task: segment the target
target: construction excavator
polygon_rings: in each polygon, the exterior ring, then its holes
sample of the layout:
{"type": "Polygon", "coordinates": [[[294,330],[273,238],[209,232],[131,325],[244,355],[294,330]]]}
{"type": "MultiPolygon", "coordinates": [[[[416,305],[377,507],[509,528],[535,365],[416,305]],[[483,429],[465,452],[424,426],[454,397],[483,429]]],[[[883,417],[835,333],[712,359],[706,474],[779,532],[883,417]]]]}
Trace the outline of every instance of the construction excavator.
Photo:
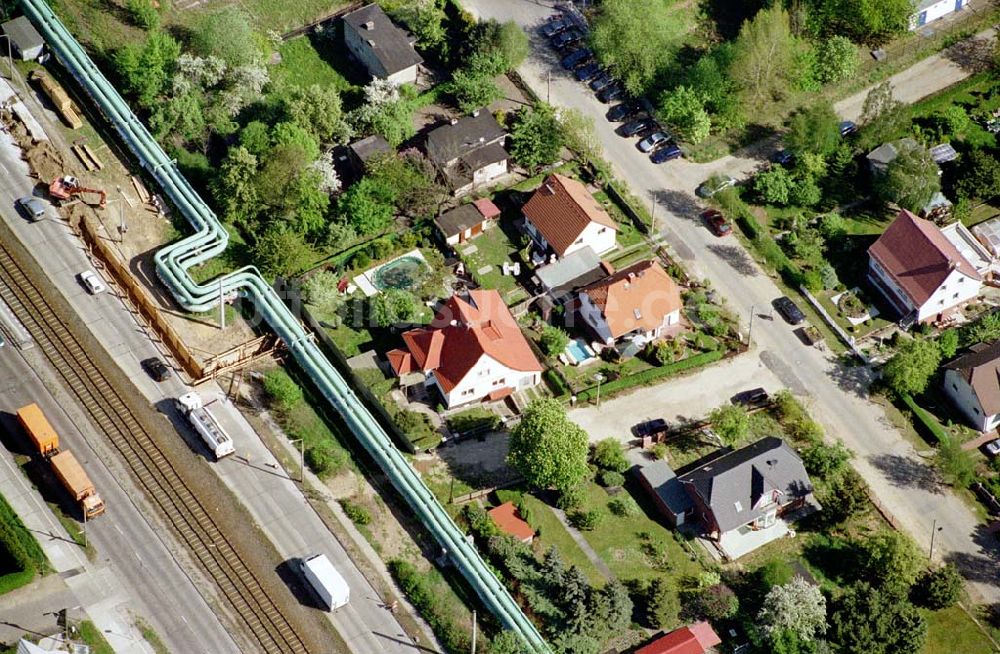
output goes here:
{"type": "Polygon", "coordinates": [[[72,199],[75,196],[85,193],[94,193],[100,196],[99,202],[97,206],[102,209],[106,207],[107,201],[107,195],[105,191],[100,189],[94,189],[81,186],[78,179],[69,175],[56,178],[49,186],[49,194],[55,200],[62,202],[72,199]]]}

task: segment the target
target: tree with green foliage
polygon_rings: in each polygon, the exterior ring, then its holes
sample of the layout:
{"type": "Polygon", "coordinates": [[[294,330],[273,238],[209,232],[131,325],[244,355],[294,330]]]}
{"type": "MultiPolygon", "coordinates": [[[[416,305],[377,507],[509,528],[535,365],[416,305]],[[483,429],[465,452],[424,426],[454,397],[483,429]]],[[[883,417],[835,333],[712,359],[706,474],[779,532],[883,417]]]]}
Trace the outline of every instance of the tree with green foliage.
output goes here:
{"type": "Polygon", "coordinates": [[[742,127],[745,121],[744,107],[739,97],[737,81],[729,76],[734,50],[732,42],[725,42],[717,45],[700,57],[696,63],[683,71],[683,83],[692,88],[697,89],[704,99],[704,109],[709,112],[713,124],[717,129],[724,130],[742,127]]]}
{"type": "Polygon", "coordinates": [[[370,177],[365,177],[348,188],[340,197],[338,203],[338,212],[356,229],[358,234],[365,236],[374,235],[387,229],[392,223],[395,211],[395,196],[392,189],[370,177]]]}
{"type": "Polygon", "coordinates": [[[688,86],[680,85],[673,89],[664,92],[661,96],[659,108],[659,117],[671,127],[684,140],[694,144],[700,143],[709,136],[711,129],[711,119],[704,107],[704,100],[699,92],[688,86]]]}
{"type": "Polygon", "coordinates": [[[371,298],[368,303],[368,315],[371,326],[382,328],[386,328],[403,323],[409,322],[416,314],[418,309],[418,302],[411,292],[400,289],[394,289],[390,288],[383,291],[371,298]]]}
{"type": "Polygon", "coordinates": [[[162,140],[174,134],[185,142],[200,145],[204,142],[206,134],[205,112],[201,102],[201,94],[193,92],[181,95],[173,95],[159,102],[153,107],[149,120],[150,129],[158,140],[162,140]]]}
{"type": "Polygon", "coordinates": [[[802,450],[801,457],[804,465],[810,474],[826,479],[839,475],[853,454],[846,448],[840,440],[831,445],[821,442],[815,443],[802,450]]]}
{"type": "Polygon", "coordinates": [[[730,587],[723,583],[716,583],[698,589],[689,595],[684,603],[685,613],[690,615],[692,619],[705,619],[715,622],[729,619],[736,615],[739,609],[739,599],[730,587]]]}
{"type": "Polygon", "coordinates": [[[601,63],[612,71],[631,95],[638,97],[650,90],[659,76],[671,65],[676,54],[683,43],[686,33],[676,27],[677,18],[664,13],[665,4],[658,0],[603,0],[599,11],[591,24],[591,45],[601,63]]]}
{"type": "Polygon", "coordinates": [[[870,503],[866,484],[859,474],[851,467],[846,466],[836,478],[826,492],[821,493],[820,499],[823,509],[820,516],[825,524],[833,526],[842,524],[854,516],[863,513],[870,503]]]}
{"type": "Polygon", "coordinates": [[[744,23],[734,43],[734,54],[729,74],[740,83],[743,98],[753,108],[759,109],[773,101],[785,96],[789,89],[789,82],[793,75],[795,41],[791,31],[788,13],[779,2],[760,11],[752,19],[744,23]]]}
{"type": "Polygon", "coordinates": [[[876,175],[873,185],[877,197],[885,203],[892,203],[914,212],[919,212],[941,188],[940,177],[940,169],[927,149],[921,146],[906,148],[900,145],[898,155],[886,167],[885,171],[876,175]]]}
{"type": "Polygon", "coordinates": [[[298,133],[299,128],[293,125],[291,129],[281,131],[282,138],[287,138],[289,143],[275,146],[264,160],[255,179],[256,194],[258,199],[258,215],[267,217],[271,222],[278,222],[292,229],[304,237],[317,238],[323,233],[326,225],[326,214],[330,201],[329,195],[321,190],[318,172],[310,168],[313,161],[297,140],[297,136],[303,136],[316,147],[312,137],[303,132],[298,133]]]}
{"type": "Polygon", "coordinates": [[[289,121],[309,132],[318,143],[329,145],[337,145],[346,142],[350,135],[350,129],[346,122],[339,93],[334,86],[322,86],[314,84],[307,87],[293,86],[282,97],[284,111],[289,121]]]}
{"type": "Polygon", "coordinates": [[[858,48],[847,37],[840,35],[833,35],[819,41],[816,48],[815,78],[822,84],[834,84],[849,79],[855,75],[859,65],[859,59],[858,48]]]}
{"type": "Polygon", "coordinates": [[[926,389],[932,377],[936,372],[941,360],[941,352],[936,341],[922,338],[915,338],[902,341],[896,352],[883,367],[883,377],[888,387],[898,394],[919,394],[926,389]]]}
{"type": "Polygon", "coordinates": [[[935,461],[945,480],[955,488],[967,488],[976,480],[976,461],[972,452],[965,450],[957,439],[948,438],[938,444],[935,461]]]}
{"type": "Polygon", "coordinates": [[[943,359],[951,359],[956,353],[959,346],[959,330],[955,328],[952,328],[942,331],[937,342],[943,359]]]}
{"type": "Polygon", "coordinates": [[[602,440],[595,444],[591,459],[594,464],[600,468],[620,473],[624,473],[630,466],[621,442],[614,438],[609,437],[602,440]]]}
{"type": "Polygon", "coordinates": [[[578,486],[590,474],[587,463],[588,449],[588,437],[585,431],[567,418],[565,408],[559,401],[549,398],[533,400],[524,411],[521,422],[512,428],[507,461],[523,475],[529,485],[539,488],[555,488],[561,491],[578,486]]]}
{"type": "Polygon", "coordinates": [[[735,445],[744,441],[749,435],[751,426],[749,417],[745,408],[727,403],[715,409],[707,416],[712,428],[720,437],[726,445],[735,445]]]}
{"type": "Polygon", "coordinates": [[[490,642],[487,650],[488,654],[531,654],[526,644],[523,640],[516,632],[510,631],[502,631],[493,638],[490,642]]]}
{"type": "Polygon", "coordinates": [[[891,586],[895,585],[908,590],[925,566],[925,559],[913,540],[907,534],[894,530],[884,529],[865,538],[859,544],[859,562],[868,579],[877,580],[878,585],[891,586]]]}
{"type": "Polygon", "coordinates": [[[258,63],[263,56],[259,45],[260,41],[253,31],[251,17],[241,8],[233,5],[203,16],[196,24],[191,34],[190,43],[193,50],[198,54],[206,57],[211,56],[219,58],[232,68],[258,63]]]}
{"type": "Polygon", "coordinates": [[[335,446],[330,440],[324,439],[316,442],[307,448],[305,452],[305,462],[322,480],[339,472],[348,466],[349,458],[347,452],[341,448],[335,446]]]}
{"type": "Polygon", "coordinates": [[[677,623],[681,605],[678,592],[667,578],[658,576],[653,579],[647,587],[645,594],[646,606],[645,615],[647,626],[654,629],[668,628],[672,627],[677,623]]]}
{"type": "Polygon", "coordinates": [[[590,593],[590,600],[588,609],[589,623],[588,633],[598,641],[602,642],[628,630],[633,612],[633,602],[624,584],[616,579],[611,579],[598,591],[590,593]]]}
{"type": "Polygon", "coordinates": [[[284,121],[274,125],[271,131],[271,140],[275,149],[284,147],[300,149],[309,162],[315,161],[319,157],[320,151],[319,144],[310,131],[295,122],[284,121]]]}
{"type": "Polygon", "coordinates": [[[959,328],[960,343],[962,347],[969,347],[981,343],[990,343],[1000,339],[1000,311],[994,311],[983,315],[973,322],[965,325],[959,328]]]}
{"type": "Polygon", "coordinates": [[[126,0],[125,8],[132,22],[143,29],[149,31],[157,29],[160,24],[160,15],[151,0],[126,0]]]}
{"type": "Polygon", "coordinates": [[[809,583],[802,576],[795,576],[790,582],[771,588],[766,595],[757,619],[757,623],[769,638],[788,632],[792,633],[802,640],[809,642],[826,631],[826,599],[819,587],[809,583]]]}
{"type": "Polygon", "coordinates": [[[440,2],[424,0],[381,0],[379,4],[387,14],[395,20],[402,23],[416,36],[418,47],[435,51],[445,50],[444,54],[448,51],[447,34],[445,27],[448,17],[440,2]]]}
{"type": "Polygon", "coordinates": [[[568,345],[570,339],[566,331],[558,327],[550,325],[546,325],[542,330],[539,339],[539,343],[542,349],[547,355],[554,356],[562,353],[568,345]]]}
{"type": "Polygon", "coordinates": [[[492,18],[477,24],[470,41],[474,43],[476,52],[496,52],[502,57],[502,72],[508,72],[518,67],[527,57],[530,51],[530,46],[527,34],[516,22],[512,21],[501,23],[492,18]]]}
{"type": "Polygon", "coordinates": [[[416,133],[410,104],[402,95],[398,87],[388,80],[374,79],[365,88],[365,103],[348,114],[348,120],[358,135],[365,136],[376,134],[382,135],[390,145],[394,148],[416,133]]]}
{"type": "Polygon", "coordinates": [[[475,51],[468,59],[464,66],[453,73],[452,79],[444,88],[453,97],[458,108],[466,113],[485,107],[503,95],[495,81],[496,77],[504,72],[506,64],[503,54],[493,50],[475,51]]]}
{"type": "Polygon", "coordinates": [[[255,263],[264,275],[270,278],[278,276],[291,277],[307,269],[316,260],[316,254],[301,234],[280,224],[274,224],[258,235],[251,251],[255,263]]]}
{"type": "Polygon", "coordinates": [[[963,157],[962,173],[956,185],[958,193],[962,196],[972,200],[985,202],[1000,196],[1000,153],[978,148],[972,150],[967,156],[963,157]]]}
{"type": "Polygon", "coordinates": [[[840,0],[842,18],[841,27],[856,41],[871,46],[881,45],[896,36],[905,33],[909,26],[909,21],[914,9],[913,0],[840,0]]]}
{"type": "Polygon", "coordinates": [[[799,109],[793,114],[788,123],[788,129],[784,137],[785,147],[799,158],[807,153],[820,155],[824,157],[829,156],[837,147],[840,140],[839,127],[839,118],[834,111],[832,105],[829,101],[823,100],[799,109]]]}
{"type": "Polygon", "coordinates": [[[894,97],[892,83],[887,80],[871,89],[865,97],[859,122],[862,128],[858,138],[860,146],[866,150],[872,149],[886,142],[899,137],[906,131],[908,120],[904,105],[894,97]]]}
{"type": "Polygon", "coordinates": [[[149,33],[143,43],[130,43],[115,52],[113,59],[116,71],[121,79],[124,92],[135,98],[143,108],[152,108],[165,89],[174,71],[181,49],[180,44],[173,38],[164,32],[157,30],[149,33]]]}
{"type": "Polygon", "coordinates": [[[265,373],[263,379],[263,386],[273,405],[279,412],[287,413],[303,402],[304,398],[302,389],[283,368],[277,367],[265,373]]]}
{"type": "Polygon", "coordinates": [[[391,192],[397,211],[402,214],[419,220],[431,218],[438,213],[440,207],[449,198],[449,193],[437,180],[437,172],[432,163],[416,149],[409,149],[399,154],[391,153],[370,159],[366,164],[371,178],[391,192]]]}
{"type": "Polygon", "coordinates": [[[229,150],[219,169],[219,174],[213,178],[213,188],[215,197],[222,209],[222,214],[225,220],[248,230],[254,226],[259,208],[259,202],[255,180],[258,169],[258,158],[242,146],[236,146],[229,150]]]}
{"type": "Polygon", "coordinates": [[[753,184],[753,189],[760,201],[766,204],[778,206],[788,206],[792,190],[795,184],[791,172],[782,166],[773,166],[768,169],[756,175],[753,184]]]}
{"type": "Polygon", "coordinates": [[[574,108],[561,107],[557,112],[557,117],[561,130],[563,144],[569,149],[580,155],[582,159],[590,161],[599,161],[603,154],[603,147],[596,132],[593,119],[574,108]]]}
{"type": "Polygon", "coordinates": [[[554,109],[548,104],[540,103],[536,106],[522,108],[515,117],[511,133],[511,155],[516,162],[530,171],[535,171],[558,160],[563,144],[563,131],[556,117],[554,109]]]}
{"type": "Polygon", "coordinates": [[[964,587],[964,580],[957,567],[951,563],[946,563],[926,570],[918,581],[915,590],[915,595],[921,605],[933,610],[945,609],[955,605],[961,598],[964,587]]]}
{"type": "Polygon", "coordinates": [[[873,586],[864,580],[848,586],[836,602],[831,618],[829,633],[831,640],[839,644],[841,652],[845,654],[916,654],[920,652],[926,639],[927,626],[926,619],[908,600],[905,593],[898,588],[873,586]]]}

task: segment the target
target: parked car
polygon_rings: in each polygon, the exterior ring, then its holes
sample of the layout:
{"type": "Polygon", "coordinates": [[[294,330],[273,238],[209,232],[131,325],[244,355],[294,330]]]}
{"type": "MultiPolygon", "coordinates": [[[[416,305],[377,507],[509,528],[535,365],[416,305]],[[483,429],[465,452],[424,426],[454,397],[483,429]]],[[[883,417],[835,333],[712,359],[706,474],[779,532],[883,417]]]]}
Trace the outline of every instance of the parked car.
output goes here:
{"type": "Polygon", "coordinates": [[[790,325],[798,325],[805,321],[805,316],[802,312],[792,300],[786,296],[781,296],[773,301],[773,306],[790,325]]]}
{"type": "Polygon", "coordinates": [[[140,364],[144,371],[154,380],[158,382],[164,381],[170,378],[172,373],[171,369],[160,359],[156,357],[151,357],[141,361],[140,364]]]}
{"type": "Polygon", "coordinates": [[[28,196],[20,198],[15,201],[16,208],[23,216],[29,220],[34,221],[40,220],[45,214],[45,205],[40,199],[28,196]]]}
{"type": "Polygon", "coordinates": [[[574,28],[572,29],[568,29],[557,34],[551,38],[550,42],[553,47],[559,50],[562,50],[576,43],[580,42],[583,38],[583,33],[574,28]]]}
{"type": "Polygon", "coordinates": [[[794,162],[795,156],[790,150],[781,149],[772,154],[771,159],[772,162],[784,166],[788,166],[794,162]]]}
{"type": "Polygon", "coordinates": [[[747,408],[760,408],[768,406],[770,402],[770,398],[767,392],[762,387],[749,390],[738,393],[731,398],[731,404],[738,406],[743,406],[747,408]]]}
{"type": "Polygon", "coordinates": [[[627,137],[632,137],[656,127],[656,123],[651,118],[644,118],[631,121],[620,128],[621,135],[627,137]]]}
{"type": "Polygon", "coordinates": [[[675,144],[670,144],[657,150],[650,155],[650,160],[655,164],[660,164],[673,159],[679,158],[683,155],[681,148],[675,144]]]}
{"type": "Polygon", "coordinates": [[[667,428],[667,421],[662,418],[657,418],[640,423],[634,426],[634,433],[639,437],[650,436],[659,433],[667,428]]]}
{"type": "Polygon", "coordinates": [[[563,57],[560,64],[567,70],[572,70],[579,66],[584,65],[593,58],[593,52],[587,48],[582,48],[573,51],[563,57]]]}
{"type": "Polygon", "coordinates": [[[78,277],[81,283],[87,290],[90,294],[95,295],[103,292],[107,290],[107,287],[97,274],[93,271],[88,270],[80,273],[78,277]]]}
{"type": "Polygon", "coordinates": [[[702,212],[701,216],[706,222],[711,230],[716,236],[721,237],[731,233],[731,228],[721,211],[714,209],[710,209],[702,212]]]}
{"type": "Polygon", "coordinates": [[[607,112],[606,116],[609,121],[618,122],[628,119],[638,113],[641,109],[639,102],[624,102],[613,107],[607,112]]]}
{"type": "Polygon", "coordinates": [[[551,20],[542,25],[540,29],[542,35],[548,38],[553,37],[569,28],[572,23],[568,20],[563,18],[556,18],[558,19],[551,20]]]}
{"type": "Polygon", "coordinates": [[[736,180],[732,177],[728,175],[713,175],[696,189],[696,193],[699,197],[708,198],[725,189],[735,186],[736,180]]]}
{"type": "Polygon", "coordinates": [[[1000,455],[1000,439],[999,439],[988,442],[985,446],[987,453],[994,457],[1000,455]]]}
{"type": "Polygon", "coordinates": [[[607,104],[625,99],[627,94],[624,88],[620,83],[616,81],[602,89],[597,95],[598,100],[603,103],[607,104]]]}
{"type": "Polygon", "coordinates": [[[669,137],[664,131],[657,131],[640,141],[637,146],[641,152],[647,153],[669,142],[669,137]]]}
{"type": "Polygon", "coordinates": [[[606,71],[603,71],[591,80],[589,84],[590,88],[595,92],[598,92],[605,88],[609,85],[614,83],[615,81],[611,74],[606,71]]]}
{"type": "Polygon", "coordinates": [[[591,80],[601,74],[600,66],[595,62],[591,62],[576,69],[575,76],[579,81],[584,82],[591,80]]]}
{"type": "Polygon", "coordinates": [[[858,126],[854,122],[849,120],[846,120],[839,123],[839,132],[842,137],[852,134],[858,131],[858,126]]]}

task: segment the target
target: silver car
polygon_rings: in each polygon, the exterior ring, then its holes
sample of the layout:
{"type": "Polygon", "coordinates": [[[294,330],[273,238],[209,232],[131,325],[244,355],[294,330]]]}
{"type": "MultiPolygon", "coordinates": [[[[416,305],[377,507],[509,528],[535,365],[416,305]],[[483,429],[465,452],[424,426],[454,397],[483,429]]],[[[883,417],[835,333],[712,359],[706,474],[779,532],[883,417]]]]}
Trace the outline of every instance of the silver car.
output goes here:
{"type": "Polygon", "coordinates": [[[644,139],[638,143],[638,148],[645,153],[649,152],[664,144],[669,141],[669,136],[662,131],[657,131],[644,139]]]}
{"type": "Polygon", "coordinates": [[[16,200],[15,204],[18,211],[26,218],[32,221],[37,221],[45,216],[45,206],[42,201],[34,197],[26,196],[16,200]]]}

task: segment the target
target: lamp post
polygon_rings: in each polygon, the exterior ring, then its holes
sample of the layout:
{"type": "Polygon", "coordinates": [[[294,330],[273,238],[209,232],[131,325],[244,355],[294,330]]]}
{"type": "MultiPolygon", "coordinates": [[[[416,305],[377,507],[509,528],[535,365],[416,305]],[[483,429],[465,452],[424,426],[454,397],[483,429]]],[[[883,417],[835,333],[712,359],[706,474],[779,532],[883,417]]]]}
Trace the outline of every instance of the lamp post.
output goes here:
{"type": "Polygon", "coordinates": [[[600,407],[600,394],[601,384],[604,379],[604,375],[600,373],[596,373],[594,376],[594,380],[597,382],[597,386],[596,403],[598,410],[600,407]]]}
{"type": "Polygon", "coordinates": [[[929,556],[929,560],[932,561],[933,559],[934,546],[936,533],[943,530],[943,527],[937,527],[937,520],[934,518],[932,526],[930,543],[929,556]]]}
{"type": "Polygon", "coordinates": [[[755,305],[752,305],[750,311],[747,340],[747,347],[749,348],[751,345],[752,329],[754,321],[755,315],[755,305]]]}

